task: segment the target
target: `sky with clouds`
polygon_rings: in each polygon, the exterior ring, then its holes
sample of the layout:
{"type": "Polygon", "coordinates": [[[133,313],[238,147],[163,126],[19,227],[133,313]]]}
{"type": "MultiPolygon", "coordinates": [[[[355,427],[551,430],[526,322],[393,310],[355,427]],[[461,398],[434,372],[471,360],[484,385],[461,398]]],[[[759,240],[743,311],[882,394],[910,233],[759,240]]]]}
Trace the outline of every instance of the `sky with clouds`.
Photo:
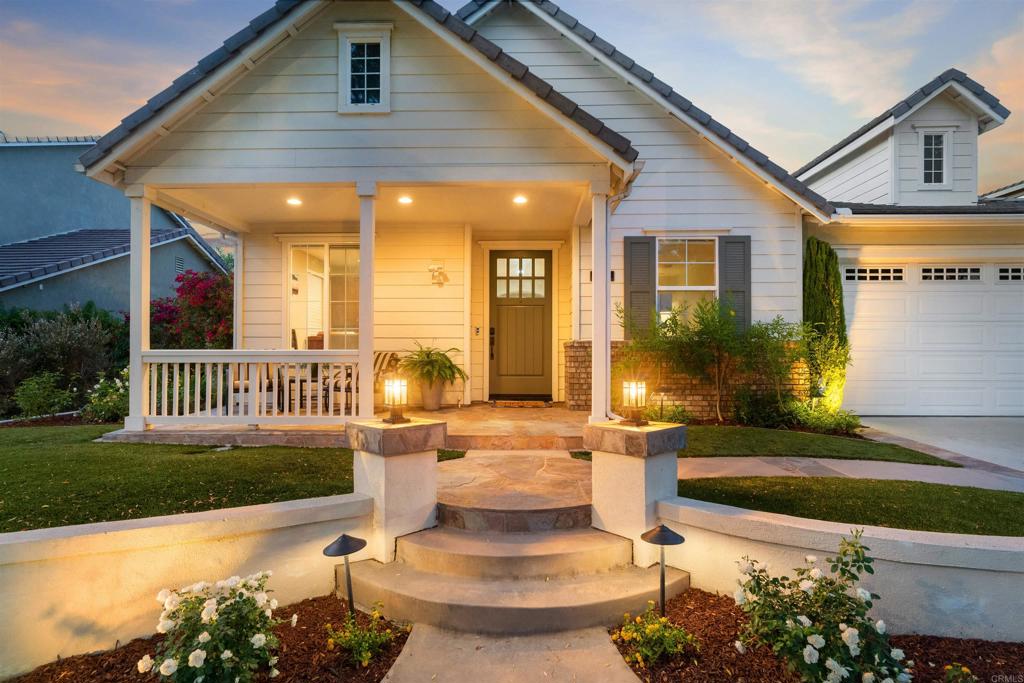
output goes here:
{"type": "MultiPolygon", "coordinates": [[[[561,6],[787,168],[794,169],[950,66],[964,69],[1014,112],[1006,124],[981,137],[981,190],[1024,178],[1024,0],[559,0],[561,6]]],[[[104,133],[268,6],[271,0],[0,0],[0,129],[11,135],[104,133]]],[[[440,0],[452,10],[460,0],[440,0]]]]}

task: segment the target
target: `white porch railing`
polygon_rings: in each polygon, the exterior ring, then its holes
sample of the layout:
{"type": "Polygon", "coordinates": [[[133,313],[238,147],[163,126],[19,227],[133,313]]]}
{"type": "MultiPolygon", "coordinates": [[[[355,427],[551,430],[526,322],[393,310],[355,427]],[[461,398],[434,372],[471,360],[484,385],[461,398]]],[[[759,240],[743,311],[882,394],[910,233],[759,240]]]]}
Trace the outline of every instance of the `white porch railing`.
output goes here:
{"type": "MultiPolygon", "coordinates": [[[[152,350],[142,352],[144,413],[146,423],[155,425],[174,424],[340,424],[356,416],[358,411],[360,383],[358,351],[232,350],[152,350]]],[[[372,377],[372,368],[363,376],[372,377]]],[[[365,389],[372,392],[372,384],[365,389]]]]}

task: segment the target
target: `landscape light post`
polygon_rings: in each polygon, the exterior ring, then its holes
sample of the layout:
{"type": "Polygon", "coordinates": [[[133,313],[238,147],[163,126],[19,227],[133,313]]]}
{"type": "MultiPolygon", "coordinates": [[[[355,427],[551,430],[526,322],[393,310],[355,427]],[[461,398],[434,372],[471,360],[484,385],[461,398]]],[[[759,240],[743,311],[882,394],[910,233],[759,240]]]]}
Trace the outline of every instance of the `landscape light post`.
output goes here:
{"type": "Polygon", "coordinates": [[[355,613],[353,592],[350,569],[349,560],[348,556],[361,550],[367,545],[367,541],[363,539],[343,534],[322,550],[324,555],[330,557],[336,557],[340,556],[344,558],[345,574],[349,613],[351,617],[355,618],[355,613]]]}
{"type": "Polygon", "coordinates": [[[641,537],[643,541],[659,546],[660,554],[660,613],[663,618],[665,615],[666,589],[666,577],[665,546],[682,544],[685,540],[683,536],[677,533],[663,524],[662,524],[642,534],[641,537]]]}

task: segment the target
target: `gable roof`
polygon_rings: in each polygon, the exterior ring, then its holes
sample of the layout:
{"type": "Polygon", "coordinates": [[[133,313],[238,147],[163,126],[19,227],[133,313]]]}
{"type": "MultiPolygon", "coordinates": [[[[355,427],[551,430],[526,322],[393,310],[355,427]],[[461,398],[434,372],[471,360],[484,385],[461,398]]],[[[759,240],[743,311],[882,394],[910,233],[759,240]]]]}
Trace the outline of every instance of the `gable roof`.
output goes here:
{"type": "MultiPolygon", "coordinates": [[[[130,250],[130,229],[125,228],[109,229],[81,229],[22,242],[0,245],[0,290],[8,289],[59,275],[67,271],[128,254],[130,250]]],[[[187,238],[191,240],[216,267],[223,272],[227,272],[227,266],[216,252],[204,242],[187,222],[175,216],[182,228],[167,230],[154,230],[151,237],[152,246],[187,238]]]]}
{"type": "Polygon", "coordinates": [[[37,145],[41,146],[54,145],[89,145],[93,144],[101,137],[97,135],[69,136],[8,136],[2,131],[0,131],[0,145],[15,146],[24,146],[37,145]]]}
{"type": "MultiPolygon", "coordinates": [[[[137,130],[198,85],[220,67],[243,52],[261,37],[285,20],[299,7],[314,0],[277,0],[274,6],[254,19],[244,28],[226,40],[222,46],[199,61],[197,65],[178,78],[167,88],[148,100],[145,105],[123,119],[119,125],[102,137],[80,157],[81,164],[88,169],[98,163],[117,145],[128,138],[137,130]]],[[[408,4],[432,19],[449,32],[462,40],[525,86],[539,98],[556,109],[569,120],[582,127],[590,134],[609,147],[628,164],[634,161],[639,154],[629,140],[588,113],[572,100],[554,89],[551,85],[531,72],[525,65],[506,54],[496,45],[482,36],[460,19],[433,0],[408,0],[408,4]]]]}
{"type": "Polygon", "coordinates": [[[975,215],[1024,214],[1024,200],[1002,200],[998,201],[981,201],[976,204],[941,206],[914,206],[847,202],[834,202],[836,209],[846,209],[853,215],[975,215]]]}
{"type": "MultiPolygon", "coordinates": [[[[673,108],[702,125],[722,144],[749,160],[765,172],[777,183],[802,198],[826,217],[833,213],[833,206],[823,197],[733,132],[655,76],[651,71],[643,67],[550,0],[522,0],[523,4],[530,3],[542,10],[560,25],[589,45],[613,63],[644,83],[673,108]]],[[[467,20],[484,11],[500,4],[491,0],[470,0],[455,13],[460,19],[467,20]]]]}
{"type": "Polygon", "coordinates": [[[951,67],[924,85],[829,148],[795,171],[793,175],[800,176],[890,118],[897,119],[907,113],[930,96],[939,92],[951,83],[959,83],[1003,120],[1012,113],[993,95],[962,71],[951,67]]]}
{"type": "Polygon", "coordinates": [[[1024,179],[1021,179],[1007,185],[989,191],[981,195],[981,199],[994,200],[1003,200],[1020,197],[1024,196],[1024,179]]]}

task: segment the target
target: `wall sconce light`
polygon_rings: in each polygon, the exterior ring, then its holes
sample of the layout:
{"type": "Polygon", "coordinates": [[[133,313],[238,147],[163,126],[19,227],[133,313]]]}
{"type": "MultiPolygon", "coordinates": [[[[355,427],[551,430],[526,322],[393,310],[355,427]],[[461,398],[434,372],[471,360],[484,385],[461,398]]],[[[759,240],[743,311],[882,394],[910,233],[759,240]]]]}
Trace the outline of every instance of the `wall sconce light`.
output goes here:
{"type": "Polygon", "coordinates": [[[408,404],[408,384],[406,379],[394,377],[384,379],[384,404],[389,410],[389,416],[383,420],[387,424],[401,424],[411,422],[408,418],[404,417],[403,412],[404,407],[408,404]]]}
{"type": "Polygon", "coordinates": [[[363,539],[343,534],[325,548],[322,553],[326,556],[331,557],[343,556],[344,560],[347,592],[349,612],[351,617],[355,618],[355,612],[352,586],[348,556],[361,550],[367,545],[367,541],[363,539]]]}
{"type": "Polygon", "coordinates": [[[445,268],[443,264],[439,263],[434,263],[427,267],[431,275],[431,280],[432,284],[443,285],[446,280],[445,268]]]}
{"type": "Polygon", "coordinates": [[[646,382],[642,381],[627,380],[623,382],[623,404],[624,410],[627,416],[620,424],[632,426],[643,426],[649,424],[643,417],[643,412],[646,405],[646,382]]]}
{"type": "Polygon", "coordinates": [[[640,535],[643,541],[660,546],[660,605],[661,617],[665,616],[665,588],[666,581],[665,546],[682,544],[685,540],[683,536],[664,525],[660,525],[640,535]]]}

